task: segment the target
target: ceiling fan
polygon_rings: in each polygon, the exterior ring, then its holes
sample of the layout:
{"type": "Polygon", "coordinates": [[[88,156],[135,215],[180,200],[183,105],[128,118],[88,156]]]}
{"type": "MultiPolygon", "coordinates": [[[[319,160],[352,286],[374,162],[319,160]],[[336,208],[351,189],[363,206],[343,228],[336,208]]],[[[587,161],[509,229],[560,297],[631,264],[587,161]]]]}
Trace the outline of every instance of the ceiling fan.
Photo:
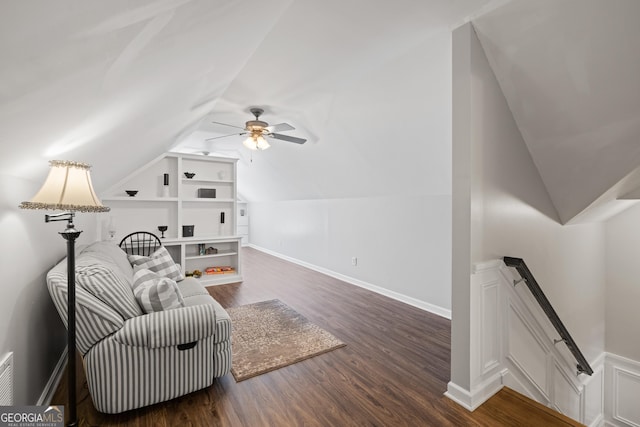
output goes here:
{"type": "Polygon", "coordinates": [[[249,110],[254,116],[256,120],[250,120],[246,122],[244,128],[219,122],[211,122],[222,125],[242,129],[242,132],[205,139],[207,141],[234,136],[249,135],[242,144],[251,150],[264,150],[270,147],[265,137],[281,140],[298,144],[304,144],[306,139],[281,134],[275,132],[280,132],[294,130],[294,127],[286,123],[282,123],[270,126],[268,123],[259,119],[264,112],[261,108],[254,107],[249,110]]]}

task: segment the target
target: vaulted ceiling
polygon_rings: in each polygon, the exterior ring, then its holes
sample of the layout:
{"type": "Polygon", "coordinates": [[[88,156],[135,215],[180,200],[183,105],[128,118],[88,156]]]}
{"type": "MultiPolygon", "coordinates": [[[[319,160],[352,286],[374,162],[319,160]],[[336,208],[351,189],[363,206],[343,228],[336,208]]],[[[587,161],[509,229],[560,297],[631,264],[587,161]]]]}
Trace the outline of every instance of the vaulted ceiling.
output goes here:
{"type": "Polygon", "coordinates": [[[372,196],[387,194],[450,194],[451,29],[472,19],[524,138],[563,223],[578,219],[591,208],[608,205],[635,189],[640,157],[638,138],[640,131],[640,27],[633,22],[640,13],[636,0],[537,0],[442,0],[356,1],[270,0],[259,2],[236,0],[114,0],[103,2],[6,1],[0,4],[0,172],[41,182],[50,158],[67,158],[92,163],[96,188],[103,189],[166,150],[209,151],[240,157],[241,192],[249,201],[372,196]],[[233,128],[210,123],[214,121],[240,126],[250,118],[250,106],[263,106],[268,123],[288,122],[297,129],[286,133],[308,139],[304,146],[274,140],[271,149],[249,154],[238,136],[206,142],[207,138],[235,132],[233,128]],[[391,178],[385,166],[392,161],[405,166],[391,178]],[[410,188],[397,183],[420,183],[410,188]]]}
{"type": "Polygon", "coordinates": [[[639,197],[633,190],[640,186],[640,41],[640,2],[633,0],[602,1],[598,0],[539,0],[535,1],[513,1],[474,20],[474,26],[518,126],[563,223],[603,219],[630,205],[624,199],[639,197]]]}

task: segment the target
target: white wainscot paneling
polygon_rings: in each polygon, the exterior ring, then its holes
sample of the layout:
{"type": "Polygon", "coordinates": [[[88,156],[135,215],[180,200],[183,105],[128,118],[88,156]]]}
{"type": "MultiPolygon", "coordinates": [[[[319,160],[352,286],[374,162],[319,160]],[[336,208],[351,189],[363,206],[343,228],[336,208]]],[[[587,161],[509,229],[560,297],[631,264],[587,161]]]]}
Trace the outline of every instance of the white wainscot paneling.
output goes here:
{"type": "Polygon", "coordinates": [[[624,422],[628,425],[640,427],[640,373],[636,372],[632,372],[623,368],[614,366],[612,371],[613,375],[613,389],[614,397],[613,418],[618,421],[624,422]]]}
{"type": "Polygon", "coordinates": [[[592,365],[594,372],[591,377],[584,380],[584,418],[583,423],[589,426],[599,426],[604,418],[604,361],[603,363],[604,355],[602,355],[599,360],[592,365]]]}
{"type": "MultiPolygon", "coordinates": [[[[447,395],[471,411],[475,409],[505,385],[590,427],[601,427],[605,419],[605,384],[613,384],[605,370],[605,357],[604,353],[591,364],[595,372],[591,377],[577,373],[575,360],[563,343],[553,343],[559,335],[524,283],[518,281],[519,275],[504,265],[501,260],[474,264],[470,282],[471,310],[470,316],[471,320],[470,348],[471,352],[471,390],[465,390],[454,384],[449,383],[447,395]]],[[[629,399],[637,399],[640,394],[640,367],[630,375],[620,375],[616,383],[624,398],[618,398],[619,417],[626,419],[625,423],[615,422],[609,416],[607,425],[618,426],[640,426],[636,405],[629,404],[629,399]]]]}
{"type": "Polygon", "coordinates": [[[496,279],[482,285],[481,302],[482,309],[481,320],[481,332],[482,336],[481,343],[481,374],[486,375],[491,373],[491,371],[499,367],[500,361],[500,346],[498,317],[499,303],[499,283],[496,279]]]}
{"type": "Polygon", "coordinates": [[[610,353],[606,353],[605,360],[604,385],[604,409],[606,425],[620,427],[640,427],[640,362],[623,357],[610,353]]]}
{"type": "Polygon", "coordinates": [[[505,335],[507,374],[505,378],[505,384],[537,401],[554,409],[578,421],[596,426],[603,420],[603,402],[602,398],[603,368],[596,369],[597,379],[576,374],[576,362],[563,343],[553,343],[558,334],[525,284],[519,281],[519,276],[510,269],[505,268],[501,271],[505,280],[506,328],[505,335]],[[586,404],[591,405],[587,411],[586,404]]]}
{"type": "Polygon", "coordinates": [[[471,411],[475,409],[501,389],[503,384],[502,379],[504,374],[502,363],[503,358],[501,332],[501,278],[498,274],[498,262],[492,261],[487,263],[474,265],[474,272],[471,276],[470,285],[471,307],[470,317],[471,321],[470,329],[470,375],[470,390],[463,389],[455,384],[449,382],[447,396],[471,411]]]}
{"type": "Polygon", "coordinates": [[[525,377],[535,387],[542,397],[549,399],[548,392],[547,369],[547,356],[548,350],[538,338],[533,330],[520,315],[518,311],[509,300],[508,323],[508,345],[507,358],[517,370],[520,375],[525,377]]]}
{"type": "Polygon", "coordinates": [[[555,363],[553,364],[554,406],[556,410],[576,420],[581,420],[581,393],[572,380],[566,375],[566,371],[555,363]]]}

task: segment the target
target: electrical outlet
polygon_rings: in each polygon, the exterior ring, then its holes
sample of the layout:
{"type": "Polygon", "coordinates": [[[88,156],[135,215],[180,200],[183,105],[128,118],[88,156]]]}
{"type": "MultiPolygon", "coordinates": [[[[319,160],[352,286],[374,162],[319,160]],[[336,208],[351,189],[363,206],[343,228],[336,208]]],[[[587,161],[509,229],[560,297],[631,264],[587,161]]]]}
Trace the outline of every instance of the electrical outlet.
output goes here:
{"type": "Polygon", "coordinates": [[[352,257],[351,262],[353,266],[357,266],[357,257],[352,257]]]}

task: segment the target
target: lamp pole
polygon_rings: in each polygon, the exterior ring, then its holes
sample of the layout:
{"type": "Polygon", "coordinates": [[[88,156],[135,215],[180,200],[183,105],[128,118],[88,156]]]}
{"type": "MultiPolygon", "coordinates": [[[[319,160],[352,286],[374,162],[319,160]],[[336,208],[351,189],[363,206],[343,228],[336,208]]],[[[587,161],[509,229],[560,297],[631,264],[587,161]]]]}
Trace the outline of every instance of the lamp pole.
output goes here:
{"type": "Polygon", "coordinates": [[[67,305],[68,356],[68,394],[69,420],[67,426],[76,427],[78,424],[76,406],[76,300],[75,273],[75,241],[82,232],[74,228],[73,219],[76,212],[108,212],[111,208],[103,206],[93,189],[90,174],[90,165],[74,161],[52,160],[50,164],[51,169],[45,182],[36,195],[29,201],[24,201],[18,206],[22,209],[50,209],[64,211],[58,214],[45,215],[45,222],[60,221],[67,221],[67,227],[64,231],[59,233],[67,242],[67,290],[68,294],[67,305]]]}
{"type": "Polygon", "coordinates": [[[67,345],[68,351],[68,399],[69,413],[67,427],[75,427],[79,424],[77,423],[76,392],[76,312],[75,263],[75,242],[82,231],[76,230],[73,223],[74,212],[66,212],[53,215],[45,215],[45,222],[58,221],[67,221],[67,227],[64,231],[59,233],[67,242],[67,276],[68,296],[67,321],[68,325],[67,330],[68,341],[67,345]]]}

